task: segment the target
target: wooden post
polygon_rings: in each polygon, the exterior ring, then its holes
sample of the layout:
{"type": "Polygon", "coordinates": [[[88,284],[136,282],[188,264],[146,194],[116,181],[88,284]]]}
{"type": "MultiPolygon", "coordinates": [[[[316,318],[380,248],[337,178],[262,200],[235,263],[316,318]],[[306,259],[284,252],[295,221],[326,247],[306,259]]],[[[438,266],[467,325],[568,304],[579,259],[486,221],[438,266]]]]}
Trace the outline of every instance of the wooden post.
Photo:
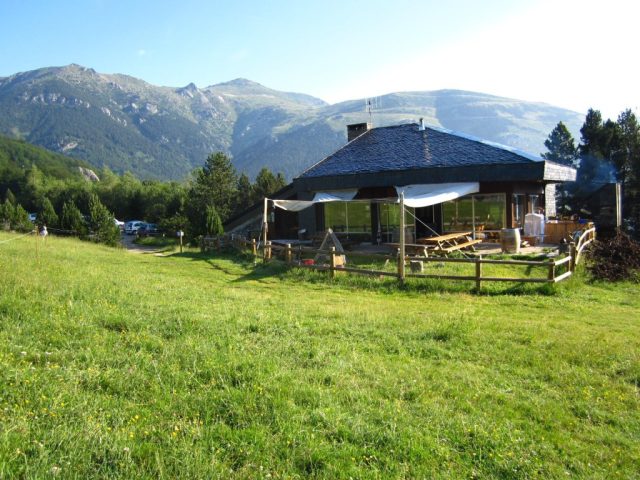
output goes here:
{"type": "Polygon", "coordinates": [[[479,293],[481,287],[482,267],[482,258],[483,257],[479,256],[476,259],[475,272],[476,270],[476,289],[479,293]]]}
{"type": "Polygon", "coordinates": [[[554,282],[555,278],[555,263],[552,259],[549,264],[548,275],[548,281],[550,282],[554,282]]]}
{"type": "Polygon", "coordinates": [[[400,282],[404,284],[405,278],[405,223],[404,200],[404,192],[400,192],[400,232],[399,247],[398,270],[398,277],[400,282]]]}
{"type": "Polygon", "coordinates": [[[292,248],[290,243],[287,243],[286,245],[285,256],[286,263],[289,264],[293,263],[292,260],[292,248]]]}
{"type": "Polygon", "coordinates": [[[265,245],[265,258],[266,260],[270,260],[272,258],[272,254],[271,241],[267,241],[265,245]]]}
{"type": "Polygon", "coordinates": [[[335,254],[336,256],[336,250],[335,246],[331,246],[333,247],[330,247],[330,276],[331,278],[335,278],[336,272],[336,259],[335,254]]]}
{"type": "Polygon", "coordinates": [[[475,208],[475,196],[473,195],[471,196],[472,214],[472,239],[474,240],[476,239],[476,235],[475,208]]]}
{"type": "Polygon", "coordinates": [[[622,203],[621,184],[616,182],[615,186],[616,208],[616,226],[619,231],[622,225],[622,203]]]}
{"type": "Polygon", "coordinates": [[[577,251],[575,242],[571,242],[570,245],[570,254],[571,260],[569,264],[569,270],[574,273],[577,262],[577,251]]]}
{"type": "Polygon", "coordinates": [[[267,245],[268,223],[268,200],[265,196],[264,200],[263,215],[263,240],[264,244],[263,255],[263,262],[267,262],[267,245]]]}
{"type": "Polygon", "coordinates": [[[257,251],[257,243],[255,239],[256,238],[254,238],[251,243],[252,247],[252,253],[254,257],[257,257],[258,252],[257,251]]]}

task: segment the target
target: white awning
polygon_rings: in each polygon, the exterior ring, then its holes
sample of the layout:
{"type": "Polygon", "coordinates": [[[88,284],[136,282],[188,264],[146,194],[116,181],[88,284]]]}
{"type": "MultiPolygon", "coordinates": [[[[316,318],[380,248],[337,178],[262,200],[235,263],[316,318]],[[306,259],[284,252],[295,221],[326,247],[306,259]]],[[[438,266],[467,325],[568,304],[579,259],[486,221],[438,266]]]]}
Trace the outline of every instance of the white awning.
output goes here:
{"type": "MultiPolygon", "coordinates": [[[[478,182],[462,183],[420,184],[395,187],[398,197],[403,193],[405,206],[416,208],[429,206],[453,200],[462,196],[478,192],[480,187],[478,182]]],[[[301,211],[316,203],[321,203],[339,201],[353,201],[357,193],[356,189],[320,192],[315,193],[313,200],[272,200],[275,207],[290,211],[301,211]]],[[[386,203],[397,203],[399,199],[377,199],[386,203]]],[[[360,202],[376,202],[376,199],[354,200],[360,202]]]]}
{"type": "Polygon", "coordinates": [[[453,200],[462,196],[478,192],[479,188],[479,182],[469,182],[467,183],[453,183],[408,185],[401,187],[396,186],[395,188],[398,194],[404,193],[404,202],[405,206],[416,208],[429,206],[453,200]]]}
{"type": "Polygon", "coordinates": [[[273,200],[274,206],[289,211],[300,211],[305,209],[316,203],[321,203],[339,201],[350,201],[357,195],[357,189],[350,189],[348,190],[341,190],[321,192],[316,192],[313,199],[309,201],[301,200],[273,200]]]}
{"type": "Polygon", "coordinates": [[[272,200],[274,206],[280,208],[284,210],[297,212],[305,209],[316,203],[312,201],[294,200],[272,200]]]}
{"type": "Polygon", "coordinates": [[[353,199],[356,195],[358,191],[357,189],[351,189],[347,190],[341,190],[322,192],[317,192],[314,196],[313,202],[345,201],[348,201],[353,199]]]}

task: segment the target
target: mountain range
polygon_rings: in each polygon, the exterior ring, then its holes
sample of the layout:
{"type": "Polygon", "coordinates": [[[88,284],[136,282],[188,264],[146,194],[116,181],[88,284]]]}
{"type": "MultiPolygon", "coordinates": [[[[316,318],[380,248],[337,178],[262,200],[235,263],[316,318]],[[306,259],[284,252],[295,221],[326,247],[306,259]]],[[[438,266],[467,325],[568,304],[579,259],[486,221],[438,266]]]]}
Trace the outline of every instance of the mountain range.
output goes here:
{"type": "Polygon", "coordinates": [[[99,73],[92,69],[73,64],[62,67],[49,67],[0,78],[0,133],[85,161],[95,168],[107,167],[119,173],[129,171],[140,178],[181,179],[201,165],[210,153],[220,151],[229,154],[238,170],[254,176],[263,166],[292,178],[346,143],[346,124],[371,121],[376,127],[416,121],[423,117],[426,123],[500,143],[536,154],[545,151],[544,140],[560,120],[576,135],[584,119],[582,114],[548,105],[459,90],[447,90],[393,93],[370,100],[360,99],[330,105],[322,100],[306,94],[277,91],[243,78],[202,88],[192,84],[179,88],[156,86],[128,75],[99,73]]]}

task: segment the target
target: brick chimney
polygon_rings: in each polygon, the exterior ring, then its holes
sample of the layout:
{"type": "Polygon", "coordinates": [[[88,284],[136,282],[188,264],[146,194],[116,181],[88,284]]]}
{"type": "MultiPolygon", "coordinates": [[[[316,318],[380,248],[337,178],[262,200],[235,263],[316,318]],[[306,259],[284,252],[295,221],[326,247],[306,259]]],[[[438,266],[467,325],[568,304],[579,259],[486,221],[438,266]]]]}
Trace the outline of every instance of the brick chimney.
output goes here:
{"type": "Polygon", "coordinates": [[[365,133],[372,128],[372,123],[359,123],[357,124],[352,124],[347,126],[347,136],[348,142],[350,142],[364,133],[365,133]]]}

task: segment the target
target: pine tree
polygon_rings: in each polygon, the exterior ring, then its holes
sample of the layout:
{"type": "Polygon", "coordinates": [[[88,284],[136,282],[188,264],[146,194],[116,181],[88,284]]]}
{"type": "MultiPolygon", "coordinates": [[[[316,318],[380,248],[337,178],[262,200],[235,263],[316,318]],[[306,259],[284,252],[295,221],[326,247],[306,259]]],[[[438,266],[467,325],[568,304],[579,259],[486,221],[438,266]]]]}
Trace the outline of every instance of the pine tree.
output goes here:
{"type": "Polygon", "coordinates": [[[267,167],[263,167],[257,175],[255,185],[254,187],[255,201],[259,201],[283,188],[286,184],[286,183],[282,174],[274,175],[267,167]]]}
{"type": "Polygon", "coordinates": [[[101,202],[96,194],[92,194],[89,200],[89,225],[96,241],[102,243],[113,246],[117,245],[120,237],[119,228],[115,225],[113,216],[101,202]]]}
{"type": "Polygon", "coordinates": [[[48,227],[57,227],[59,222],[58,216],[55,211],[51,202],[48,197],[43,197],[40,201],[40,207],[37,214],[38,222],[41,225],[45,225],[48,227]]]}
{"type": "Polygon", "coordinates": [[[5,201],[9,202],[10,204],[15,206],[16,202],[16,198],[11,189],[7,189],[6,193],[5,194],[5,201]]]}
{"type": "Polygon", "coordinates": [[[563,122],[560,121],[544,142],[548,152],[541,155],[544,159],[565,165],[575,167],[577,162],[578,154],[578,150],[571,134],[563,122]]]}
{"type": "Polygon", "coordinates": [[[69,231],[73,232],[81,237],[86,236],[86,227],[84,219],[80,211],[73,201],[68,201],[63,204],[60,222],[62,228],[69,231]]]}
{"type": "Polygon", "coordinates": [[[618,149],[612,153],[612,158],[618,171],[618,180],[622,183],[623,199],[623,216],[636,234],[636,236],[640,236],[640,125],[635,115],[631,110],[627,109],[619,115],[617,122],[619,133],[618,149]]]}
{"type": "Polygon", "coordinates": [[[197,173],[196,186],[197,193],[207,198],[205,204],[215,205],[221,219],[226,220],[232,212],[237,192],[237,174],[229,158],[223,152],[217,152],[207,158],[204,168],[197,173]]]}
{"type": "Polygon", "coordinates": [[[248,177],[245,173],[242,173],[238,179],[237,194],[237,201],[235,211],[235,213],[239,213],[250,207],[254,202],[254,196],[253,187],[248,177]]]}
{"type": "Polygon", "coordinates": [[[11,220],[11,227],[13,230],[27,232],[33,230],[33,225],[29,219],[28,212],[20,204],[16,204],[14,208],[13,214],[13,218],[11,220]]]}
{"type": "Polygon", "coordinates": [[[204,167],[195,172],[195,179],[192,184],[185,202],[185,214],[189,222],[187,229],[188,236],[194,238],[207,233],[207,207],[214,206],[222,221],[226,220],[231,214],[236,201],[238,179],[234,168],[229,158],[224,153],[219,152],[209,156],[204,167]]]}

